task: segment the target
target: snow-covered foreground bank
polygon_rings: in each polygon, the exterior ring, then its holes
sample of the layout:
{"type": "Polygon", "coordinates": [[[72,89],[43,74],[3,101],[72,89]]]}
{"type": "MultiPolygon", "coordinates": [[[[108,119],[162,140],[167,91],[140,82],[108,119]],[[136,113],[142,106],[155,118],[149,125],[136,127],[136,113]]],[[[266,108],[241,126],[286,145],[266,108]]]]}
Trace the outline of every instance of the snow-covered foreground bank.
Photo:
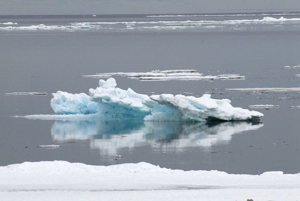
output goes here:
{"type": "Polygon", "coordinates": [[[32,163],[28,162],[21,164],[0,167],[0,194],[1,200],[81,200],[85,199],[92,200],[187,200],[245,200],[249,199],[258,200],[299,200],[300,196],[300,174],[289,175],[278,172],[271,172],[260,175],[231,175],[223,172],[215,171],[187,171],[166,169],[146,163],[116,165],[107,167],[103,166],[92,166],[83,164],[60,161],[55,161],[51,162],[42,162],[32,163]]]}

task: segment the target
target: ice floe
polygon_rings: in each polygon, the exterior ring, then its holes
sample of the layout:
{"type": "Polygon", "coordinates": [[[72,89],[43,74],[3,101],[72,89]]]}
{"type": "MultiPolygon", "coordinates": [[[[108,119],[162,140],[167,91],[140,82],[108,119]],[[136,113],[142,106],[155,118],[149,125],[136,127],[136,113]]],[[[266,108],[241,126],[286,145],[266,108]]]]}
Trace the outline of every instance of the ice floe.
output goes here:
{"type": "Polygon", "coordinates": [[[277,105],[274,105],[267,104],[263,105],[249,105],[249,108],[262,109],[278,108],[281,106],[277,105]]]}
{"type": "Polygon", "coordinates": [[[256,120],[262,117],[262,113],[232,106],[230,99],[212,99],[210,94],[205,94],[201,97],[197,98],[193,96],[177,95],[168,94],[154,95],[149,96],[144,94],[139,94],[130,89],[124,90],[116,87],[117,83],[113,77],[108,79],[99,81],[99,87],[89,90],[89,96],[83,93],[79,94],[72,94],[65,92],[58,91],[57,93],[53,93],[53,98],[51,101],[51,108],[59,115],[31,115],[25,116],[25,118],[38,119],[91,119],[114,120],[133,120],[156,121],[208,121],[212,120],[233,121],[237,121],[256,120]]]}
{"type": "Polygon", "coordinates": [[[193,17],[233,17],[250,16],[280,16],[285,15],[287,14],[291,16],[294,15],[299,15],[299,13],[229,13],[223,14],[223,13],[221,14],[176,14],[178,15],[173,14],[155,15],[149,15],[146,17],[153,18],[176,18],[193,17]]]}
{"type": "Polygon", "coordinates": [[[300,106],[290,106],[291,109],[300,109],[300,106]]]}
{"type": "Polygon", "coordinates": [[[287,69],[291,69],[300,68],[300,64],[292,66],[286,66],[283,68],[287,69]]]}
{"type": "Polygon", "coordinates": [[[213,201],[226,200],[246,200],[250,198],[254,200],[298,200],[300,193],[300,174],[285,174],[282,172],[268,172],[258,175],[232,174],[214,170],[210,171],[197,170],[189,171],[177,170],[165,168],[143,162],[137,163],[122,164],[110,166],[95,166],[78,163],[72,163],[64,161],[44,161],[42,162],[28,162],[0,167],[0,195],[2,200],[29,200],[33,201],[38,200],[100,200],[134,200],[161,200],[165,201],[184,200],[208,200],[213,201]]]}
{"type": "Polygon", "coordinates": [[[125,148],[132,149],[136,147],[149,146],[156,150],[162,150],[165,152],[180,152],[190,147],[202,147],[206,149],[218,144],[224,144],[229,143],[233,135],[249,131],[259,130],[264,124],[253,124],[249,122],[228,122],[209,124],[204,122],[191,124],[178,122],[120,122],[86,121],[56,121],[51,128],[51,132],[53,140],[59,142],[65,142],[83,140],[90,140],[90,145],[92,149],[98,150],[102,156],[113,156],[118,154],[120,149],[125,148]]]}
{"type": "Polygon", "coordinates": [[[5,23],[0,23],[1,26],[1,24],[4,25],[17,25],[19,23],[13,22],[3,22],[5,23]]]}
{"type": "Polygon", "coordinates": [[[50,149],[56,149],[60,147],[60,145],[40,145],[37,147],[41,148],[50,149]]]}
{"type": "Polygon", "coordinates": [[[120,77],[125,77],[133,79],[138,79],[142,81],[160,81],[181,80],[205,80],[209,81],[214,80],[244,80],[245,78],[246,77],[238,74],[231,74],[209,75],[204,75],[192,69],[188,69],[189,70],[156,70],[149,72],[126,72],[104,73],[100,73],[93,75],[83,75],[83,77],[97,78],[97,79],[101,78],[120,77]]]}
{"type": "Polygon", "coordinates": [[[225,90],[230,91],[251,91],[268,92],[300,92],[300,87],[296,87],[284,88],[277,88],[273,87],[275,88],[228,88],[225,90]]]}
{"type": "MultiPolygon", "coordinates": [[[[82,30],[91,30],[114,31],[130,31],[134,30],[139,31],[158,31],[187,30],[192,30],[199,29],[204,30],[206,29],[211,30],[212,28],[216,29],[239,30],[246,30],[248,26],[255,25],[260,25],[279,26],[288,24],[297,25],[300,23],[300,18],[286,18],[282,17],[276,18],[268,16],[264,16],[263,18],[253,19],[224,20],[170,20],[150,21],[146,20],[142,21],[110,21],[88,22],[76,22],[70,23],[63,25],[56,25],[35,24],[27,26],[14,26],[17,24],[8,24],[5,26],[0,27],[0,30],[17,31],[25,31],[23,30],[32,31],[42,30],[49,31],[57,30],[59,31],[82,30]]],[[[253,26],[250,28],[253,29],[253,26]]]]}
{"type": "Polygon", "coordinates": [[[90,26],[73,26],[69,25],[65,26],[56,25],[52,25],[38,24],[39,25],[21,26],[10,26],[0,27],[0,30],[17,31],[35,31],[40,30],[47,31],[53,31],[57,30],[62,31],[79,30],[87,30],[91,28],[90,26]]]}
{"type": "Polygon", "coordinates": [[[10,96],[47,96],[47,93],[45,92],[12,92],[10,93],[5,93],[5,95],[10,96]]]}

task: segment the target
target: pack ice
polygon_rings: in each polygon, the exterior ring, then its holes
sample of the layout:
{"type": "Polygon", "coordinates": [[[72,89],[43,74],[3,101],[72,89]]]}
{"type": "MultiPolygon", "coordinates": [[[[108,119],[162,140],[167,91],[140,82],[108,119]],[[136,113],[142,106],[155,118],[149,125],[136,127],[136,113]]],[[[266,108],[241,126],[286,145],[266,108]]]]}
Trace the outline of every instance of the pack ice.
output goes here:
{"type": "Polygon", "coordinates": [[[125,90],[117,88],[117,84],[114,78],[108,79],[99,81],[99,87],[89,90],[89,95],[83,93],[79,94],[72,94],[59,91],[53,94],[51,102],[51,107],[57,115],[31,116],[31,118],[70,119],[87,119],[92,118],[108,120],[129,120],[160,121],[207,121],[211,120],[238,121],[253,120],[261,118],[263,114],[258,112],[231,106],[231,100],[225,99],[213,99],[208,93],[199,98],[190,96],[166,94],[147,96],[149,95],[139,94],[129,88],[125,90]]]}

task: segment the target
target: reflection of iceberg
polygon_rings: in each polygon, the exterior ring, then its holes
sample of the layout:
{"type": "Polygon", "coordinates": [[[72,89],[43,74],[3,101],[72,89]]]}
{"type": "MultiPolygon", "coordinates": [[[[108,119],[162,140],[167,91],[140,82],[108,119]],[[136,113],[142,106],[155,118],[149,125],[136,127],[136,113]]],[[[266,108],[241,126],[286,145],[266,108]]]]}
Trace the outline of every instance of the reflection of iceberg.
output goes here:
{"type": "Polygon", "coordinates": [[[89,139],[90,136],[93,135],[97,134],[98,131],[96,122],[90,121],[56,121],[53,125],[51,129],[52,137],[53,135],[54,140],[60,141],[77,140],[84,140],[89,139]]]}
{"type": "Polygon", "coordinates": [[[133,149],[131,148],[142,146],[150,146],[154,149],[160,149],[167,152],[170,151],[182,151],[186,148],[191,147],[208,147],[222,143],[227,143],[231,140],[232,135],[246,131],[259,129],[264,125],[260,124],[254,124],[247,122],[238,122],[240,123],[227,122],[216,124],[206,124],[204,123],[188,124],[180,122],[121,122],[81,121],[58,121],[53,124],[51,131],[53,139],[58,141],[79,140],[91,139],[91,148],[100,150],[101,155],[113,155],[117,154],[119,149],[126,148],[133,149]]]}
{"type": "Polygon", "coordinates": [[[89,90],[90,95],[82,94],[71,94],[64,92],[60,92],[54,93],[51,102],[51,107],[58,115],[32,115],[26,116],[26,118],[45,119],[90,119],[113,120],[123,120],[168,121],[182,121],[197,122],[213,120],[233,121],[244,120],[252,120],[260,118],[264,115],[258,112],[231,106],[229,99],[212,99],[208,93],[199,98],[192,96],[165,94],[148,96],[143,94],[138,94],[131,89],[125,90],[117,88],[117,84],[114,78],[110,78],[106,81],[100,79],[98,88],[89,90]]]}

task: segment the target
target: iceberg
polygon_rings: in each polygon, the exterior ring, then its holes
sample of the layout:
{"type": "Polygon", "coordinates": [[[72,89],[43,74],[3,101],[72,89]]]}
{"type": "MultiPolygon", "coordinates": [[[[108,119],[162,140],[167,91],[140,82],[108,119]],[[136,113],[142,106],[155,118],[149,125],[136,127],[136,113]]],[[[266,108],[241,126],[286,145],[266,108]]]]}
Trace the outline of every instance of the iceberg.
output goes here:
{"type": "Polygon", "coordinates": [[[50,119],[54,120],[83,119],[121,120],[168,121],[202,122],[215,120],[220,121],[251,121],[258,120],[264,115],[259,112],[232,106],[230,99],[213,99],[210,94],[205,94],[199,98],[192,96],[165,94],[148,96],[148,95],[136,93],[131,89],[124,90],[117,87],[116,79],[112,78],[105,80],[100,79],[98,88],[89,90],[89,95],[83,93],[79,94],[72,94],[60,91],[53,93],[53,97],[51,101],[51,107],[57,115],[29,115],[24,117],[30,119],[50,119]]]}

